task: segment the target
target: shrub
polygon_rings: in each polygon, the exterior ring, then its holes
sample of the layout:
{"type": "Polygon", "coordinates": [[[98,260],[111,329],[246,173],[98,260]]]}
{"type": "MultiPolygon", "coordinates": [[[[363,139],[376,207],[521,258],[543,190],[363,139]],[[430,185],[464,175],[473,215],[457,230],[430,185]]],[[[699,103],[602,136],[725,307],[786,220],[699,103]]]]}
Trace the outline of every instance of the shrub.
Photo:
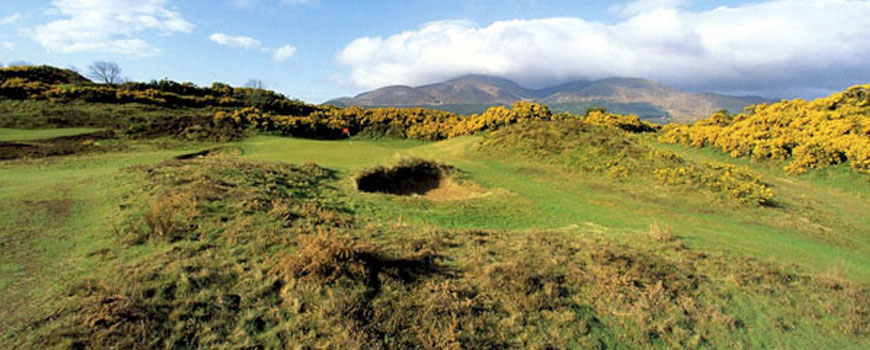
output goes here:
{"type": "Polygon", "coordinates": [[[734,116],[728,116],[720,112],[707,119],[699,121],[692,125],[668,125],[658,139],[665,142],[685,144],[696,147],[713,146],[735,157],[751,156],[756,159],[778,159],[791,161],[783,168],[790,173],[797,174],[835,164],[847,163],[856,171],[870,174],[870,85],[851,87],[843,92],[809,102],[801,99],[753,106],[745,113],[734,116]]]}

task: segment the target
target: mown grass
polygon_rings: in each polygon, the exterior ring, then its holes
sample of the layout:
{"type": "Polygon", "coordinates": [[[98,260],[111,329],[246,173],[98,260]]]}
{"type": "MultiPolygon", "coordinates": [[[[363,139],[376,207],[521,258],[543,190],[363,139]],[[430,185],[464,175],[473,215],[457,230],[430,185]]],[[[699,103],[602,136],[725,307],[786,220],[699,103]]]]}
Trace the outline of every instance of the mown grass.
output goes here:
{"type": "Polygon", "coordinates": [[[89,128],[77,128],[45,129],[18,129],[0,128],[0,141],[23,141],[36,140],[66,136],[70,136],[95,132],[101,129],[89,128]]]}

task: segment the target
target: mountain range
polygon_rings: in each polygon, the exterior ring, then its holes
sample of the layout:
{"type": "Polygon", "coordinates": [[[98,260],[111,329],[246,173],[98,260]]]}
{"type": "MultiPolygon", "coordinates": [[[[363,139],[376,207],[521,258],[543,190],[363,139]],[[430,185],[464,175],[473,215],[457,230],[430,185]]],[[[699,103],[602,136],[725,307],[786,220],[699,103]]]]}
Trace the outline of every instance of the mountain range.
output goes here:
{"type": "Polygon", "coordinates": [[[354,106],[379,107],[390,106],[416,106],[447,110],[462,114],[479,113],[493,105],[508,105],[518,101],[534,101],[546,104],[555,112],[568,111],[583,114],[588,108],[602,107],[616,113],[636,114],[644,118],[680,122],[689,122],[710,116],[713,112],[724,109],[733,112],[740,112],[748,105],[771,101],[755,96],[734,96],[712,93],[699,93],[685,92],[658,82],[636,78],[610,78],[592,81],[576,81],[539,89],[526,88],[513,81],[503,78],[480,75],[468,75],[443,82],[415,87],[399,85],[384,87],[355,96],[336,99],[325,102],[339,107],[354,106]]]}

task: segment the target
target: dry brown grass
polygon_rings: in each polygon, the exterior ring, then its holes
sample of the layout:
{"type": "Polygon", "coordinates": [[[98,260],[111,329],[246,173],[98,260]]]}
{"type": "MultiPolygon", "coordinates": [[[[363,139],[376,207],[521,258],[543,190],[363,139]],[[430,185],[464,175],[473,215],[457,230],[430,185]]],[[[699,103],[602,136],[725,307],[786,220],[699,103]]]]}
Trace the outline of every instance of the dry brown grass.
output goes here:
{"type": "Polygon", "coordinates": [[[327,231],[321,229],[316,235],[300,237],[299,250],[288,256],[278,264],[277,271],[287,280],[300,279],[304,280],[309,279],[318,281],[324,284],[333,283],[343,276],[356,280],[366,280],[371,275],[376,264],[383,260],[381,249],[370,242],[357,240],[349,236],[327,231]]]}
{"type": "Polygon", "coordinates": [[[199,213],[197,206],[197,201],[194,195],[189,193],[171,193],[164,197],[152,201],[143,215],[143,220],[148,230],[145,234],[145,239],[152,238],[162,239],[168,241],[174,241],[191,234],[195,234],[196,229],[194,220],[199,213]]]}
{"type": "Polygon", "coordinates": [[[425,193],[422,197],[435,201],[449,201],[470,199],[483,196],[486,192],[484,188],[468,180],[459,180],[452,177],[448,177],[441,180],[438,187],[425,193]]]}
{"type": "Polygon", "coordinates": [[[671,242],[675,240],[675,238],[672,233],[672,228],[668,225],[662,225],[657,222],[653,222],[655,223],[651,224],[648,233],[649,237],[654,240],[660,243],[664,243],[671,242]]]}

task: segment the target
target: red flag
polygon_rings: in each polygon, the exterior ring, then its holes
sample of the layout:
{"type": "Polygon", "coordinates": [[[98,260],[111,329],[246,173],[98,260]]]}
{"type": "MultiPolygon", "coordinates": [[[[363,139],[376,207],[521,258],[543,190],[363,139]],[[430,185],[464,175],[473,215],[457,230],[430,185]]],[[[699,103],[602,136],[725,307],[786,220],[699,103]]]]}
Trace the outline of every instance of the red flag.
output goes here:
{"type": "Polygon", "coordinates": [[[348,134],[349,136],[349,129],[347,128],[343,128],[342,131],[344,134],[348,134]]]}

